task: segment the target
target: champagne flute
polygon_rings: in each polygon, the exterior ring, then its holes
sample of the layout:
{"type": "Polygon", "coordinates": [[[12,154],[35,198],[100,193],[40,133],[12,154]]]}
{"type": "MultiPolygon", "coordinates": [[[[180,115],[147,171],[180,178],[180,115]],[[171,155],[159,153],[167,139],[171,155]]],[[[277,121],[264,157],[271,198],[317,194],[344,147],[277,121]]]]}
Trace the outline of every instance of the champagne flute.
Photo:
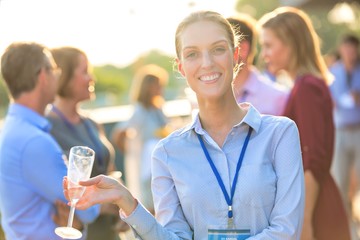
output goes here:
{"type": "Polygon", "coordinates": [[[82,233],[78,230],[72,227],[73,219],[75,210],[75,206],[78,201],[81,197],[85,191],[86,187],[78,185],[79,181],[89,180],[94,161],[95,153],[91,148],[83,146],[75,146],[70,149],[68,168],[67,170],[68,186],[68,194],[70,199],[71,205],[67,226],[65,227],[57,227],[54,232],[61,237],[67,239],[78,239],[82,237],[82,233]]]}

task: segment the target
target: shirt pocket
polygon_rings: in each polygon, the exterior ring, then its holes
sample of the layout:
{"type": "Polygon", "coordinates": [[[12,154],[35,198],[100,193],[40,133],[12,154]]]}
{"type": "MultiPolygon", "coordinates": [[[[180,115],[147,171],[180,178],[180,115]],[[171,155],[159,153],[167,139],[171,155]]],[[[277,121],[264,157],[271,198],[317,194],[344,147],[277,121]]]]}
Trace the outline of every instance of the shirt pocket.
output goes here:
{"type": "Polygon", "coordinates": [[[276,194],[276,176],[275,172],[271,163],[263,163],[265,164],[251,165],[246,165],[242,166],[239,176],[238,182],[239,190],[237,191],[240,203],[245,205],[257,208],[270,207],[274,205],[276,194]]]}

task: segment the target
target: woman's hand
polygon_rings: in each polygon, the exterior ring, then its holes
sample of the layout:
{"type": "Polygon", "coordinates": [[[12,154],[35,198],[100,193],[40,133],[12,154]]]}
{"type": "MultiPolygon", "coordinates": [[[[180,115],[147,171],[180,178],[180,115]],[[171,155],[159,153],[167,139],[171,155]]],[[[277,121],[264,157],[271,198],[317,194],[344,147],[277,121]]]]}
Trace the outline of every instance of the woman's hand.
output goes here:
{"type": "MultiPolygon", "coordinates": [[[[111,203],[117,205],[126,215],[130,215],[135,209],[137,205],[137,201],[123,184],[122,184],[115,178],[103,175],[99,175],[86,181],[80,181],[79,184],[87,187],[83,195],[76,204],[76,208],[83,210],[88,208],[96,204],[111,203]]],[[[67,187],[67,177],[64,177],[63,186],[65,197],[69,200],[68,192],[67,187]]]]}

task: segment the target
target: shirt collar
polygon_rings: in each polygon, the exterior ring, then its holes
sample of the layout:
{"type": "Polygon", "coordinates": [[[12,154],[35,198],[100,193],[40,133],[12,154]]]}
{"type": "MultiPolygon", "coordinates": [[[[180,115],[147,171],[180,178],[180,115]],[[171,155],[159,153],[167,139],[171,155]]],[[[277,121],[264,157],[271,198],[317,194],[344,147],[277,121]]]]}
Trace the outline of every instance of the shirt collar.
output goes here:
{"type": "Polygon", "coordinates": [[[16,103],[14,103],[9,106],[8,114],[22,119],[27,122],[28,122],[32,125],[33,125],[46,132],[50,132],[51,126],[50,122],[43,116],[39,114],[33,110],[23,105],[16,103]]]}
{"type": "MultiPolygon", "coordinates": [[[[242,121],[235,125],[234,127],[239,126],[243,124],[246,124],[250,126],[256,132],[258,132],[260,128],[261,122],[261,114],[249,103],[241,103],[240,106],[241,107],[247,110],[247,112],[245,116],[242,120],[242,121]]],[[[196,132],[200,134],[204,134],[204,131],[201,125],[199,117],[199,113],[197,113],[192,123],[187,126],[182,130],[181,134],[194,129],[195,131],[196,132]]]]}

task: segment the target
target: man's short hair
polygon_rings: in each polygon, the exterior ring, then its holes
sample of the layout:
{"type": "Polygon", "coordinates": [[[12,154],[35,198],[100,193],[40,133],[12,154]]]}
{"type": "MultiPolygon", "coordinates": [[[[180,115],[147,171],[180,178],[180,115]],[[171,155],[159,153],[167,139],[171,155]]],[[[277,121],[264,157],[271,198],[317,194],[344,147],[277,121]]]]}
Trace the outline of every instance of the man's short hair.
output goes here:
{"type": "Polygon", "coordinates": [[[10,92],[11,96],[15,99],[19,97],[21,93],[30,91],[34,89],[37,83],[38,75],[43,67],[45,66],[47,57],[46,56],[46,51],[48,51],[46,47],[36,43],[32,43],[20,42],[10,44],[6,49],[1,58],[1,72],[4,80],[10,92]]]}

